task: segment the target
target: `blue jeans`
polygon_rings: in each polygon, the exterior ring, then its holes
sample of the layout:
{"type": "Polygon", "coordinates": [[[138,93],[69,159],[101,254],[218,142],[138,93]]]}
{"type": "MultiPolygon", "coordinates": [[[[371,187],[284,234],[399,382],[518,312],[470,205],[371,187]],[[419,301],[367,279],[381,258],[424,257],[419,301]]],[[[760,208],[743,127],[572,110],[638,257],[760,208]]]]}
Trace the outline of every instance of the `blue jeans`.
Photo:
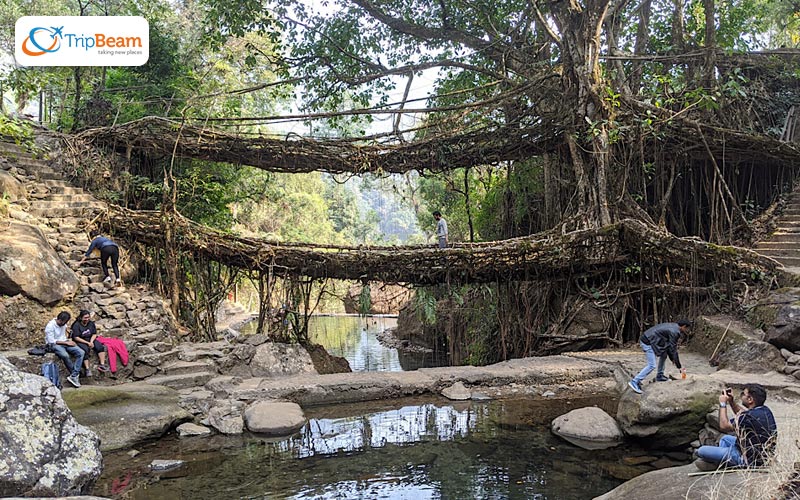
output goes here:
{"type": "Polygon", "coordinates": [[[746,465],[737,445],[736,444],[736,437],[731,435],[725,435],[720,439],[719,446],[701,446],[697,452],[697,456],[705,461],[718,464],[725,466],[742,466],[746,465]]]}
{"type": "Polygon", "coordinates": [[[651,346],[640,342],[640,345],[646,356],[647,364],[633,379],[637,385],[640,385],[643,380],[657,367],[657,378],[664,377],[664,369],[667,356],[663,355],[657,358],[651,346]]]}
{"type": "Polygon", "coordinates": [[[78,379],[84,356],[84,351],[80,348],[76,346],[68,346],[57,344],[53,344],[53,351],[64,363],[67,369],[72,375],[78,379]],[[70,354],[75,357],[75,361],[73,364],[70,354]]]}

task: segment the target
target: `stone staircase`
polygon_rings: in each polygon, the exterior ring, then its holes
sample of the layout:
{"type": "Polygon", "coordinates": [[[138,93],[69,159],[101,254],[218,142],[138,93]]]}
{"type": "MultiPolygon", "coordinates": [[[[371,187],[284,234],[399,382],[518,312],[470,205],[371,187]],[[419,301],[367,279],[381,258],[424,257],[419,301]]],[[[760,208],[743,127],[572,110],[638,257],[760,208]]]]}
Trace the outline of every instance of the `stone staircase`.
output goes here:
{"type": "Polygon", "coordinates": [[[774,259],[783,265],[787,271],[796,274],[800,274],[800,190],[796,190],[788,195],[784,209],[777,219],[775,231],[766,239],[756,244],[754,250],[763,255],[774,259]]]}
{"type": "MultiPolygon", "coordinates": [[[[115,286],[102,282],[103,275],[97,258],[87,259],[83,264],[79,264],[89,244],[88,227],[105,208],[105,204],[83,189],[72,185],[57,168],[57,163],[12,143],[0,141],[0,167],[21,182],[27,192],[27,199],[10,204],[8,217],[38,227],[61,258],[79,277],[82,286],[70,304],[65,307],[75,317],[80,309],[93,310],[100,335],[124,339],[131,357],[128,366],[120,369],[114,377],[95,372],[95,376],[82,379],[82,384],[109,384],[133,379],[180,389],[202,386],[218,373],[214,360],[224,355],[218,346],[208,345],[201,349],[178,345],[173,334],[176,324],[165,300],[143,285],[127,285],[115,286]]],[[[37,374],[42,359],[21,351],[6,355],[20,369],[37,374]]],[[[120,266],[124,278],[125,249],[123,248],[120,266]]],[[[92,365],[97,362],[93,354],[92,365]]]]}

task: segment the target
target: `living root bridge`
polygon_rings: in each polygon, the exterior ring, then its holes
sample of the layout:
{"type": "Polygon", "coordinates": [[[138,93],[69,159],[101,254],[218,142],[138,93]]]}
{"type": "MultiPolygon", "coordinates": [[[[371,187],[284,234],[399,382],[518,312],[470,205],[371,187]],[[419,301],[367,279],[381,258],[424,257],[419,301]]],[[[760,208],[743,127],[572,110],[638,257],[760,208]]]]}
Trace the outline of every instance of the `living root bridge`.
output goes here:
{"type": "MultiPolygon", "coordinates": [[[[734,278],[752,279],[753,271],[773,273],[778,263],[746,249],[719,246],[689,238],[678,238],[629,218],[605,227],[565,233],[549,232],[501,241],[456,245],[444,250],[429,247],[377,246],[351,247],[323,245],[285,244],[235,236],[196,224],[177,213],[167,222],[173,226],[176,244],[185,252],[201,254],[213,260],[230,266],[253,270],[264,270],[272,266],[276,272],[296,276],[428,285],[442,283],[454,284],[537,279],[552,276],[601,273],[620,265],[650,263],[657,265],[717,272],[722,271],[734,278]]],[[[109,228],[136,241],[159,247],[164,245],[161,213],[154,211],[135,211],[111,206],[108,216],[109,228]]]]}
{"type": "Polygon", "coordinates": [[[540,154],[550,148],[546,143],[553,142],[558,130],[553,130],[543,137],[541,128],[525,129],[509,127],[498,130],[484,130],[402,144],[365,144],[350,140],[331,140],[321,141],[296,137],[284,139],[240,136],[213,129],[197,127],[158,117],[148,117],[118,126],[91,129],[74,136],[76,140],[105,145],[128,155],[133,148],[149,156],[178,157],[252,166],[268,171],[291,173],[304,173],[316,171],[357,174],[367,172],[381,172],[400,173],[416,170],[440,171],[473,166],[479,157],[482,164],[491,164],[506,160],[521,160],[540,154]]]}

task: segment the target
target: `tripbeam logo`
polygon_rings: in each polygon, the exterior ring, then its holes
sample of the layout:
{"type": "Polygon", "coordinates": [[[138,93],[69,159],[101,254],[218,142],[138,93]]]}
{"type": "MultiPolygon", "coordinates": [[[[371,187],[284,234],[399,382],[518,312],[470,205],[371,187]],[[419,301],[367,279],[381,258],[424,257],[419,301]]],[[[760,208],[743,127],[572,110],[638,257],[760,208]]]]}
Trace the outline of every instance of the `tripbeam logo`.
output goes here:
{"type": "Polygon", "coordinates": [[[15,56],[18,63],[25,66],[137,66],[145,64],[149,57],[149,25],[143,17],[127,16],[91,16],[87,17],[67,16],[30,16],[17,19],[15,34],[15,56]]]}

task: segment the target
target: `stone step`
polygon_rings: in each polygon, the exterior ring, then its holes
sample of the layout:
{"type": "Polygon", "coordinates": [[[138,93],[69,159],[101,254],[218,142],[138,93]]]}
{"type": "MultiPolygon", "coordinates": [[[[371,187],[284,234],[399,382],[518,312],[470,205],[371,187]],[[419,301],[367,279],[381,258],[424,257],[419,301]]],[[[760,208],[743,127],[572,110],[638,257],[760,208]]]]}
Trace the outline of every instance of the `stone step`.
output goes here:
{"type": "Polygon", "coordinates": [[[100,202],[95,197],[88,193],[84,192],[55,193],[50,192],[45,200],[48,201],[63,203],[76,202],[100,202]]]}
{"type": "Polygon", "coordinates": [[[90,199],[86,200],[63,201],[46,199],[34,201],[31,206],[38,208],[84,208],[91,207],[104,208],[105,204],[90,197],[90,199]]]}
{"type": "Polygon", "coordinates": [[[165,386],[175,389],[185,389],[187,388],[203,386],[216,375],[209,372],[198,372],[196,373],[191,373],[175,375],[167,375],[155,376],[147,378],[146,383],[151,384],[165,386]]]}
{"type": "Polygon", "coordinates": [[[55,172],[47,161],[30,157],[31,156],[19,156],[10,160],[17,166],[22,167],[31,172],[38,172],[40,171],[55,172]]]}
{"type": "Polygon", "coordinates": [[[11,155],[17,155],[21,157],[27,157],[31,158],[35,155],[16,144],[4,141],[0,141],[0,155],[4,156],[11,155]]]}
{"type": "Polygon", "coordinates": [[[40,217],[49,218],[58,218],[69,217],[82,218],[86,219],[98,214],[102,211],[102,207],[58,207],[54,208],[38,207],[32,207],[29,211],[30,214],[40,217]]]}
{"type": "Polygon", "coordinates": [[[785,267],[800,267],[800,257],[773,257],[785,267]]]}
{"type": "Polygon", "coordinates": [[[755,251],[760,252],[763,250],[781,250],[800,249],[800,236],[794,241],[773,241],[759,242],[754,249],[755,251]]]}
{"type": "Polygon", "coordinates": [[[55,182],[53,183],[55,184],[47,186],[50,196],[55,195],[62,195],[71,194],[76,195],[83,194],[87,194],[82,188],[73,186],[63,182],[59,183],[55,182]]]}
{"type": "MultiPolygon", "coordinates": [[[[783,210],[779,216],[779,218],[785,216],[796,215],[800,215],[800,206],[794,205],[796,204],[792,204],[790,205],[789,205],[783,210]]],[[[798,200],[798,203],[800,203],[800,200],[798,200]]]]}
{"type": "Polygon", "coordinates": [[[765,249],[759,249],[755,250],[760,254],[773,258],[777,259],[780,257],[795,257],[800,258],[800,248],[794,247],[796,248],[784,249],[777,248],[765,249]]]}
{"type": "Polygon", "coordinates": [[[784,222],[800,222],[800,213],[796,214],[786,214],[779,216],[776,222],[779,225],[784,222]]]}
{"type": "Polygon", "coordinates": [[[35,171],[34,176],[38,179],[43,181],[50,180],[63,180],[63,174],[53,171],[35,171]]]}
{"type": "Polygon", "coordinates": [[[215,367],[209,363],[198,361],[194,362],[180,361],[176,361],[171,363],[160,366],[160,370],[165,375],[179,375],[195,373],[214,372],[216,371],[215,367]]]}
{"type": "Polygon", "coordinates": [[[800,241],[800,233],[781,232],[777,233],[773,233],[765,242],[793,242],[800,241]]]}

